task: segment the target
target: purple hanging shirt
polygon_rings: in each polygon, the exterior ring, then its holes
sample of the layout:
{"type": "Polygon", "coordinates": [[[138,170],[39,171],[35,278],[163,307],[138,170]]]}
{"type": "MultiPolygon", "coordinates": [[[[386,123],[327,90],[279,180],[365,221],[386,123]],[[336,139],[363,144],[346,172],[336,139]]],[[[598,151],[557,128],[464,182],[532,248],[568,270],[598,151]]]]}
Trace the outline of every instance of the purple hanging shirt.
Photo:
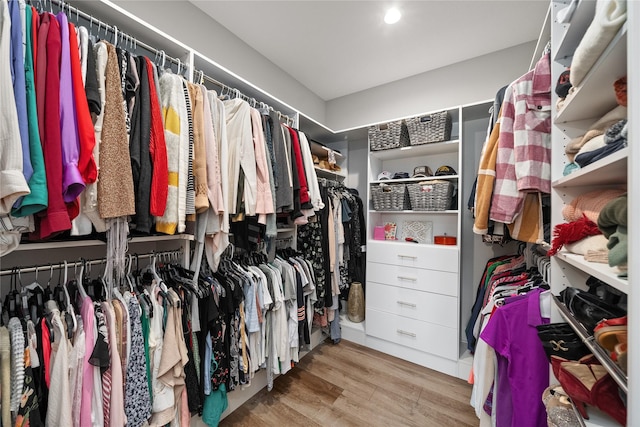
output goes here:
{"type": "Polygon", "coordinates": [[[489,345],[495,350],[498,361],[498,382],[495,386],[494,400],[496,407],[496,426],[501,427],[547,427],[546,411],[542,401],[542,394],[549,385],[549,364],[538,336],[536,326],[549,323],[549,318],[541,318],[540,305],[541,288],[528,293],[525,298],[506,304],[495,311],[480,336],[489,345]]]}
{"type": "Polygon", "coordinates": [[[63,174],[63,198],[66,204],[72,202],[81,194],[85,187],[85,184],[80,173],[78,168],[79,150],[79,143],[73,89],[70,58],[69,29],[67,18],[65,14],[61,12],[56,15],[61,29],[61,38],[62,44],[60,70],[60,119],[62,146],[63,174]]]}

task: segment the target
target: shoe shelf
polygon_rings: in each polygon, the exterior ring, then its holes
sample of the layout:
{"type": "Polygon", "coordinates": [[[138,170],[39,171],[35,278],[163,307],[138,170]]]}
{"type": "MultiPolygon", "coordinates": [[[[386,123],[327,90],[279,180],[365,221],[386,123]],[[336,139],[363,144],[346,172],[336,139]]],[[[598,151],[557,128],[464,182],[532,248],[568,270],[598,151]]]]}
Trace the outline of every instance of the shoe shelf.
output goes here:
{"type": "Polygon", "coordinates": [[[569,398],[573,410],[581,427],[602,427],[619,426],[619,424],[610,417],[595,407],[589,405],[587,412],[589,419],[587,420],[583,419],[572,400],[569,398]]]}
{"type": "Polygon", "coordinates": [[[347,177],[343,174],[335,171],[331,171],[317,166],[313,169],[315,169],[317,177],[331,179],[343,180],[347,177]]]}
{"type": "Polygon", "coordinates": [[[588,332],[580,322],[576,320],[567,307],[555,296],[553,299],[557,306],[561,315],[567,323],[569,323],[576,333],[588,348],[612,377],[624,393],[628,394],[627,381],[627,377],[619,367],[619,366],[612,361],[608,353],[597,344],[594,337],[588,332]]]}

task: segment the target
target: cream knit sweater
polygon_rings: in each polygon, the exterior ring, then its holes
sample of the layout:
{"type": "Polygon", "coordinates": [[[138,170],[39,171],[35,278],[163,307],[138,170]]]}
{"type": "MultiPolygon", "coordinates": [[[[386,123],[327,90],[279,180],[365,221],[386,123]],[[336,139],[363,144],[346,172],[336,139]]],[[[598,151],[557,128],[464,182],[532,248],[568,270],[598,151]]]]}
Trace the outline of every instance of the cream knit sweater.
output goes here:
{"type": "Polygon", "coordinates": [[[166,71],[159,79],[160,91],[160,97],[167,149],[169,187],[166,208],[164,215],[156,218],[156,230],[166,234],[174,234],[178,232],[183,232],[185,228],[187,171],[188,167],[184,160],[188,161],[188,147],[189,143],[187,109],[181,78],[166,71]],[[183,151],[187,146],[187,156],[183,151]]]}

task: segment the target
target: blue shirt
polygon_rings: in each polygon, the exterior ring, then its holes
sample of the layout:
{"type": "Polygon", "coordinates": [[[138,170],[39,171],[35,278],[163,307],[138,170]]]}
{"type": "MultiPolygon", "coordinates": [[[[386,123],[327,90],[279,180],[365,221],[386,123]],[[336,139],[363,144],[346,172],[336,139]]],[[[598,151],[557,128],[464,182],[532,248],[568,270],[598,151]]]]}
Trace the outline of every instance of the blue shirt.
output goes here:
{"type": "MultiPolygon", "coordinates": [[[[30,156],[27,115],[26,90],[24,62],[24,55],[22,33],[22,24],[20,10],[20,6],[18,0],[9,0],[9,8],[11,20],[11,42],[10,46],[11,58],[11,68],[15,100],[18,116],[19,131],[22,144],[23,158],[23,175],[28,183],[33,173],[30,156]]],[[[20,199],[17,203],[22,203],[20,199]]]]}

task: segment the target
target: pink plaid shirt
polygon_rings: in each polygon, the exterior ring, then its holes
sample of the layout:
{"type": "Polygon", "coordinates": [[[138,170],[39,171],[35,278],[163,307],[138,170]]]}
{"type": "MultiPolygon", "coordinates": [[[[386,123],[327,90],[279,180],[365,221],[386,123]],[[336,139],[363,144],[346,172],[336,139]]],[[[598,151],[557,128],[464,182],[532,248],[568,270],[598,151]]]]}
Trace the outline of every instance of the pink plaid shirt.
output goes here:
{"type": "Polygon", "coordinates": [[[533,70],[528,72],[510,85],[507,89],[502,106],[502,120],[498,143],[495,186],[491,202],[490,219],[509,224],[521,213],[526,192],[539,192],[550,193],[551,159],[551,78],[549,53],[540,59],[533,70]]]}

